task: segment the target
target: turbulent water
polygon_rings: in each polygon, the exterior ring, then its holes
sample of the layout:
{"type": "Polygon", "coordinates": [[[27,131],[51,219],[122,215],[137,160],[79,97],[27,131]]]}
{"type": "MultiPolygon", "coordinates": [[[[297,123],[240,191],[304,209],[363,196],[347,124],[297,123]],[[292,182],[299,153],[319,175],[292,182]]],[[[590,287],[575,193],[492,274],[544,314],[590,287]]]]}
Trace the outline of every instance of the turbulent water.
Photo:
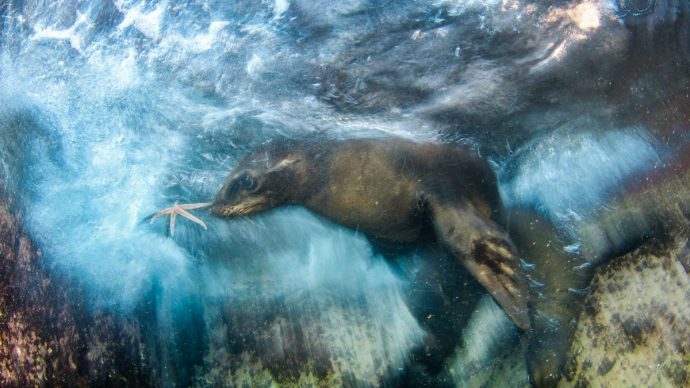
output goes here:
{"type": "MultiPolygon", "coordinates": [[[[425,315],[424,292],[432,294],[427,263],[434,252],[407,253],[393,266],[374,251],[364,236],[297,208],[282,209],[254,218],[227,222],[200,211],[209,231],[185,220],[178,221],[175,239],[168,237],[166,221],[144,222],[146,216],[175,202],[201,202],[211,199],[232,167],[248,150],[274,136],[297,136],[323,131],[338,137],[395,135],[420,140],[468,143],[492,161],[502,181],[501,190],[507,205],[536,205],[563,228],[603,202],[630,176],[653,167],[686,141],[677,101],[686,101],[687,10],[683,2],[657,1],[649,14],[620,16],[626,2],[593,1],[312,1],[290,0],[260,1],[7,1],[0,4],[0,163],[4,193],[21,212],[23,225],[40,248],[47,268],[74,276],[86,288],[91,307],[113,309],[126,316],[143,303],[154,302],[163,340],[178,348],[160,361],[183,372],[160,372],[162,385],[222,381],[224,371],[252,362],[222,350],[237,342],[232,333],[259,332],[245,347],[264,356],[285,351],[294,358],[325,358],[339,372],[350,370],[352,382],[370,384],[406,368],[407,354],[428,336],[418,318],[425,315]],[[187,332],[193,340],[180,340],[180,333],[187,332]]],[[[483,360],[511,333],[511,326],[488,298],[468,325],[447,329],[464,338],[456,362],[483,360]]]]}

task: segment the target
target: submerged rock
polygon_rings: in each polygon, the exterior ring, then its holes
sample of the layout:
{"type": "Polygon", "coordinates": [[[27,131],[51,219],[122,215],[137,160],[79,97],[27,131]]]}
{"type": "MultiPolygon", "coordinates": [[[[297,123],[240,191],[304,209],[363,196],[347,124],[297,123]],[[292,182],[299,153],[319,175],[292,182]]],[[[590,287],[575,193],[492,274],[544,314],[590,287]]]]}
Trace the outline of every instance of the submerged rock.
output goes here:
{"type": "MultiPolygon", "coordinates": [[[[200,340],[204,352],[203,361],[180,359],[179,369],[171,370],[169,360],[190,351],[183,342],[168,344],[157,325],[154,298],[149,298],[138,310],[125,314],[84,308],[86,293],[72,280],[44,267],[41,255],[4,205],[0,203],[0,386],[159,386],[165,383],[202,386],[225,386],[281,384],[291,386],[375,385],[405,383],[405,369],[415,367],[405,362],[391,363],[389,358],[404,360],[410,355],[379,353],[386,348],[374,340],[386,337],[374,323],[367,324],[355,310],[341,310],[343,300],[325,298],[305,315],[289,317],[290,305],[270,311],[274,305],[261,306],[243,312],[238,301],[219,301],[204,312],[206,322],[214,322],[200,340]],[[284,349],[302,357],[272,354],[271,349],[284,349]],[[272,340],[288,340],[279,347],[272,346],[272,340]],[[231,326],[241,331],[227,331],[231,326]],[[352,349],[354,342],[362,345],[352,349]]],[[[684,231],[670,241],[653,239],[634,251],[598,267],[569,352],[566,373],[558,386],[635,385],[687,386],[690,382],[690,284],[690,244],[684,231]]],[[[449,372],[426,382],[518,387],[527,386],[525,358],[526,342],[523,338],[501,348],[487,361],[469,365],[453,364],[449,372]]]]}
{"type": "Polygon", "coordinates": [[[84,307],[85,294],[68,279],[47,271],[41,263],[41,255],[4,205],[0,200],[0,387],[52,386],[129,386],[154,385],[151,379],[151,366],[144,357],[147,339],[142,337],[142,327],[136,319],[125,319],[115,314],[103,312],[87,311],[84,307]]]}
{"type": "MultiPolygon", "coordinates": [[[[567,355],[565,372],[557,387],[626,386],[652,386],[685,387],[690,385],[690,271],[690,241],[685,233],[672,241],[650,240],[642,246],[597,268],[567,355]]],[[[528,350],[525,339],[498,353],[493,359],[482,364],[454,365],[455,369],[466,368],[460,373],[454,372],[458,386],[487,386],[528,387],[524,353],[528,350]]]]}
{"type": "Polygon", "coordinates": [[[78,370],[80,342],[79,331],[76,325],[74,312],[68,302],[69,298],[61,287],[57,285],[36,265],[39,253],[34,249],[28,238],[19,231],[18,225],[3,205],[0,210],[0,386],[36,386],[49,382],[70,385],[76,385],[85,383],[78,370]]]}
{"type": "Polygon", "coordinates": [[[585,304],[569,353],[565,375],[560,386],[674,386],[681,387],[690,385],[690,277],[690,247],[686,233],[672,242],[650,241],[638,249],[617,259],[597,269],[590,294],[585,298],[585,304]]]}

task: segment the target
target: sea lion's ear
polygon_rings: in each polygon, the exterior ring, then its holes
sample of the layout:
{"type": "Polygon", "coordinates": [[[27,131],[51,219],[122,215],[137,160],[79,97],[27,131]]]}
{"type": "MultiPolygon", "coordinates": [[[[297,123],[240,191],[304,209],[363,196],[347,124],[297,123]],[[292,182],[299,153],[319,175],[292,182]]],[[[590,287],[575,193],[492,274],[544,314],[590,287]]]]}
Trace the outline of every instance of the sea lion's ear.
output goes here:
{"type": "Polygon", "coordinates": [[[530,328],[530,322],[528,314],[528,289],[525,275],[521,267],[519,258],[513,245],[506,234],[492,221],[482,216],[469,204],[445,203],[441,201],[429,201],[432,207],[434,227],[439,240],[469,271],[475,278],[491,295],[518,327],[526,331],[530,328]]]}
{"type": "Polygon", "coordinates": [[[275,165],[268,170],[267,173],[269,173],[278,171],[282,170],[302,161],[302,160],[303,159],[298,156],[294,155],[290,155],[283,159],[275,165]]]}

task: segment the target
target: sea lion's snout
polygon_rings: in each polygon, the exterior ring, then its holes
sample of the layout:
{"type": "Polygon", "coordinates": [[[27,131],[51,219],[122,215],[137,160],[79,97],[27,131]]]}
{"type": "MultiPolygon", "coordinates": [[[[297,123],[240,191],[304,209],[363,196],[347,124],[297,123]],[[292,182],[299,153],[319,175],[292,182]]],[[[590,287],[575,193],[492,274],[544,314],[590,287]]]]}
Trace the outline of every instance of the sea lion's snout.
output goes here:
{"type": "Polygon", "coordinates": [[[213,215],[217,217],[227,217],[232,216],[232,211],[231,207],[228,206],[223,204],[216,201],[215,200],[210,210],[213,215]]]}
{"type": "Polygon", "coordinates": [[[269,201],[262,187],[263,177],[249,171],[232,173],[227,181],[217,194],[211,206],[211,210],[212,214],[218,217],[232,217],[249,215],[270,208],[269,201]]]}
{"type": "Polygon", "coordinates": [[[214,201],[214,202],[211,208],[211,213],[218,217],[233,217],[249,215],[266,209],[266,201],[262,198],[251,198],[239,203],[225,203],[221,201],[214,201]]]}
{"type": "Polygon", "coordinates": [[[212,203],[210,210],[213,215],[219,217],[227,217],[232,215],[231,211],[233,204],[231,198],[229,198],[229,181],[218,191],[212,203]]]}
{"type": "Polygon", "coordinates": [[[216,195],[210,210],[212,214],[219,217],[230,217],[251,214],[251,208],[250,204],[256,202],[249,191],[255,183],[253,178],[247,174],[238,177],[229,179],[216,195]]]}

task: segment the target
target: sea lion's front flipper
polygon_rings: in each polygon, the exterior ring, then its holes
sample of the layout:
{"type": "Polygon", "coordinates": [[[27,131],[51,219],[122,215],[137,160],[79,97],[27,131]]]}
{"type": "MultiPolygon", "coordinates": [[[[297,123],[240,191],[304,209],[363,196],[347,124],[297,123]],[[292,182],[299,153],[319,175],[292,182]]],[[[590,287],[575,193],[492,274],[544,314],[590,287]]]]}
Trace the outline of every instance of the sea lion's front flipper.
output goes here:
{"type": "Polygon", "coordinates": [[[432,202],[433,221],[438,239],[469,271],[492,296],[518,327],[524,330],[528,330],[530,326],[527,303],[528,297],[528,292],[526,279],[521,267],[519,258],[513,245],[505,233],[491,220],[484,217],[473,207],[469,204],[448,204],[432,202]]]}

